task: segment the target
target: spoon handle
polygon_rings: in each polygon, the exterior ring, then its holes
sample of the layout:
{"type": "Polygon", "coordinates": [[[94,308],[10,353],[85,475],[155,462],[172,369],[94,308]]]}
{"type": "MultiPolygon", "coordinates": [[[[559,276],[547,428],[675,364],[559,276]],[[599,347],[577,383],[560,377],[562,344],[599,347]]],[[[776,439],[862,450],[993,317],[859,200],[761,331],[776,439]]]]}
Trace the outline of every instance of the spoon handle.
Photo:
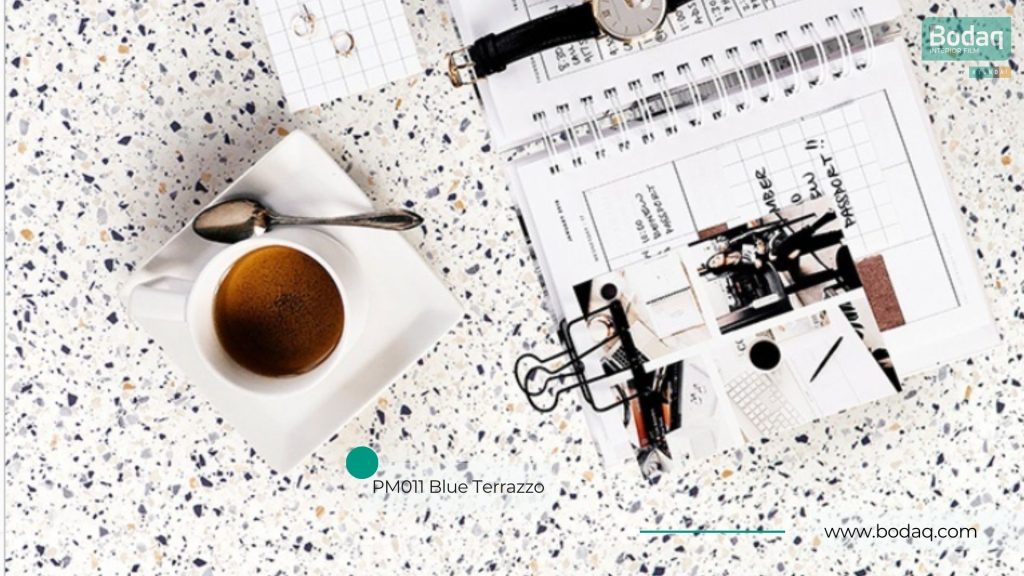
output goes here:
{"type": "Polygon", "coordinates": [[[418,227],[424,220],[417,214],[407,210],[398,209],[396,210],[386,210],[346,216],[321,218],[322,217],[309,217],[275,216],[272,224],[281,225],[335,225],[354,226],[379,229],[401,231],[418,227]]]}

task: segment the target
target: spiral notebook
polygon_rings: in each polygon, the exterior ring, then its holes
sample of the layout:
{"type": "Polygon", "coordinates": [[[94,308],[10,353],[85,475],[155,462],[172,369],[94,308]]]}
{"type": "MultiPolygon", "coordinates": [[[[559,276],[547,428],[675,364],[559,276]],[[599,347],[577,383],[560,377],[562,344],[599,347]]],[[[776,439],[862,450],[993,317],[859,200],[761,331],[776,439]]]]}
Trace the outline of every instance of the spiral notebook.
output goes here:
{"type": "MultiPolygon", "coordinates": [[[[497,149],[504,154],[514,197],[557,316],[577,319],[611,298],[621,299],[630,311],[634,337],[653,366],[689,359],[710,373],[715,397],[733,408],[722,429],[704,436],[702,453],[767,430],[755,422],[766,410],[741,401],[742,394],[765,389],[760,374],[734,373],[736,351],[761,337],[780,341],[792,377],[771,380],[798,382],[820,408],[803,412],[818,417],[883,396],[887,386],[851,389],[849,383],[865,378],[863,359],[874,356],[887,374],[908,375],[992,347],[998,339],[929,126],[897,28],[900,6],[895,0],[695,0],[671,15],[657,36],[635,47],[600,38],[559,47],[511,65],[505,72],[476,83],[497,149]],[[812,378],[822,339],[839,338],[836,325],[853,326],[834,363],[812,378]],[[788,339],[794,332],[821,331],[822,337],[788,339]],[[849,340],[861,339],[871,354],[859,354],[849,340]]],[[[453,10],[464,43],[570,5],[560,0],[454,0],[453,10]]],[[[605,454],[628,453],[609,430],[621,425],[614,415],[590,415],[592,426],[605,454]]],[[[587,369],[608,371],[611,355],[587,369]]]]}

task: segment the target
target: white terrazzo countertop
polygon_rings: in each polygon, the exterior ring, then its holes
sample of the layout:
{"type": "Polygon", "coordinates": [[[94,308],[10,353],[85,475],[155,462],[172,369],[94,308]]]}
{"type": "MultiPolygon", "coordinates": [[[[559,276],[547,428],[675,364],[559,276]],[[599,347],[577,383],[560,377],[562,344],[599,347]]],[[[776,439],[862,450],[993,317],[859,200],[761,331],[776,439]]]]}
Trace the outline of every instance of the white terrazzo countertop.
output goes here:
{"type": "Polygon", "coordinates": [[[533,413],[508,376],[513,358],[527,347],[553,348],[537,281],[513,215],[505,178],[472,90],[453,90],[436,65],[457,42],[446,3],[406,1],[426,74],[294,115],[286,113],[252,2],[89,2],[18,0],[7,3],[6,228],[6,571],[11,574],[249,574],[496,573],[629,574],[1013,574],[1024,560],[1024,456],[1024,220],[1022,209],[1024,94],[1020,77],[996,82],[963,81],[963,65],[920,64],[918,18],[927,15],[1013,15],[1016,46],[1024,45],[1020,6],[1006,0],[906,1],[905,36],[1004,344],[988,353],[909,380],[898,396],[765,441],[684,466],[654,487],[646,486],[636,469],[604,468],[574,401],[546,416],[533,413]],[[301,128],[316,137],[381,207],[413,206],[429,223],[409,236],[466,310],[462,322],[357,418],[288,475],[274,474],[126,315],[117,294],[128,275],[212,197],[290,131],[301,128]],[[496,496],[382,495],[344,472],[344,456],[361,443],[381,453],[380,478],[532,480],[545,483],[545,494],[496,496]],[[941,540],[829,540],[823,526],[872,525],[883,510],[921,526],[976,525],[980,536],[962,548],[941,540]],[[639,536],[639,528],[661,525],[783,528],[782,536],[639,536]]]}

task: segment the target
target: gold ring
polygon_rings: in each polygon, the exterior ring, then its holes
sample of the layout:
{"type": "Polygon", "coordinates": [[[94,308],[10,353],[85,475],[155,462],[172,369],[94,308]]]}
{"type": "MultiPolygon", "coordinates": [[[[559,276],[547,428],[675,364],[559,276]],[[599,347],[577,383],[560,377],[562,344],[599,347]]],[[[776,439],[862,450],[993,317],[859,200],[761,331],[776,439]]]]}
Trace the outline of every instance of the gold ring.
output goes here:
{"type": "Polygon", "coordinates": [[[353,35],[347,31],[339,31],[331,35],[331,40],[337,55],[343,57],[347,57],[351,55],[355,48],[355,40],[353,35]]]}

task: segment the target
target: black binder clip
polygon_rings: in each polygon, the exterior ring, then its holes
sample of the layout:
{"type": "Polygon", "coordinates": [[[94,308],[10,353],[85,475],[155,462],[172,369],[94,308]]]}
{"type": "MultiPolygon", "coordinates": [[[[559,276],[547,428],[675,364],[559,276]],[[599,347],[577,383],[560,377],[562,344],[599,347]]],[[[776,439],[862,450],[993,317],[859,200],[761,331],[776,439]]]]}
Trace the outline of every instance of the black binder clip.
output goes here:
{"type": "Polygon", "coordinates": [[[606,412],[621,407],[625,412],[627,420],[632,401],[637,400],[643,433],[650,447],[667,453],[665,420],[663,416],[662,394],[655,387],[655,373],[646,371],[644,364],[648,359],[637,348],[630,332],[628,318],[622,303],[617,299],[572,321],[562,321],[559,327],[560,338],[565,346],[564,350],[546,358],[530,353],[519,356],[514,367],[516,382],[533,408],[539,412],[546,413],[554,409],[563,395],[573,390],[579,390],[586,403],[596,412],[606,412]],[[573,335],[573,328],[597,318],[608,324],[608,336],[580,353],[573,335]],[[632,375],[627,388],[620,384],[613,385],[619,399],[606,403],[597,403],[592,386],[627,372],[632,375]],[[592,354],[598,354],[612,346],[618,347],[611,358],[603,357],[601,365],[604,373],[590,378],[586,376],[584,360],[592,354]]]}

